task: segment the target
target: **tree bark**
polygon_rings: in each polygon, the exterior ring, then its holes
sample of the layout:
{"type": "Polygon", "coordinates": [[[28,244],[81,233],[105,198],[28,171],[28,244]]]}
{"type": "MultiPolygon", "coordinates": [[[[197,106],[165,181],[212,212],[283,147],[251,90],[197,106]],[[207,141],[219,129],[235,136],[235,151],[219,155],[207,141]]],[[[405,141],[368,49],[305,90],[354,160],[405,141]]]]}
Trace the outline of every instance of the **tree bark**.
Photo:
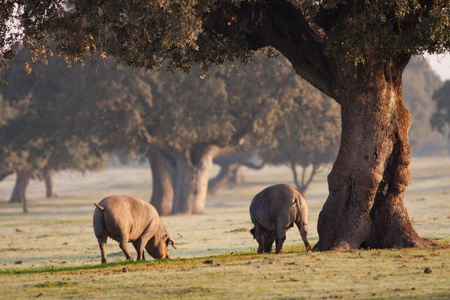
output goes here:
{"type": "Polygon", "coordinates": [[[406,188],[411,181],[411,174],[409,170],[410,154],[408,139],[408,130],[411,122],[409,113],[403,103],[401,84],[401,75],[406,62],[399,64],[376,69],[360,70],[352,76],[344,75],[341,84],[348,89],[339,89],[338,93],[342,116],[342,134],[340,150],[332,170],[328,177],[329,195],[319,216],[318,225],[319,240],[314,250],[340,250],[353,249],[361,247],[376,248],[409,247],[431,245],[431,241],[420,238],[412,226],[404,204],[404,196],[406,188]]]}
{"type": "Polygon", "coordinates": [[[29,182],[31,178],[31,173],[28,171],[19,171],[15,174],[17,174],[15,186],[10,200],[9,203],[22,203],[23,205],[23,212],[26,213],[28,212],[26,195],[29,182]]]}
{"type": "Polygon", "coordinates": [[[172,209],[173,191],[171,179],[169,172],[167,168],[164,163],[164,157],[162,154],[160,149],[156,148],[152,148],[149,153],[149,158],[152,175],[152,179],[153,183],[152,185],[153,189],[151,199],[151,203],[156,209],[160,215],[169,215],[172,209]]]}
{"type": "Polygon", "coordinates": [[[187,151],[183,153],[178,153],[174,155],[176,162],[176,169],[174,181],[174,197],[173,201],[172,214],[199,214],[204,213],[207,193],[208,183],[213,158],[219,150],[218,147],[213,147],[209,146],[204,149],[197,149],[193,151],[187,151]]]}
{"type": "Polygon", "coordinates": [[[42,171],[42,175],[45,183],[46,189],[46,198],[57,198],[57,195],[55,189],[54,183],[52,177],[52,171],[49,169],[43,169],[42,171]]]}

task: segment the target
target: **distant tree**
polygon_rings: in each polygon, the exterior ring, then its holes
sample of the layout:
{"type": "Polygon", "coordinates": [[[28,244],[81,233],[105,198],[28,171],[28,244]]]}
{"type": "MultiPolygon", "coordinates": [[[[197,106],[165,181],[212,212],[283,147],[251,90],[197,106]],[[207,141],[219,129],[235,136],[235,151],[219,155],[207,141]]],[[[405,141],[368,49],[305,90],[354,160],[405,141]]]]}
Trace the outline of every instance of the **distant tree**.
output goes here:
{"type": "Polygon", "coordinates": [[[448,129],[450,125],[450,80],[446,80],[440,89],[436,90],[433,95],[433,99],[436,103],[436,111],[432,115],[430,122],[433,129],[437,130],[443,134],[447,134],[450,139],[450,133],[448,129]]]}
{"type": "Polygon", "coordinates": [[[317,172],[319,171],[321,166],[332,163],[336,157],[339,146],[340,138],[340,111],[339,106],[335,103],[331,102],[329,98],[322,94],[307,83],[300,80],[296,89],[297,93],[291,93],[285,96],[290,98],[290,113],[285,115],[282,121],[283,127],[277,138],[277,146],[272,149],[262,151],[262,156],[267,163],[278,165],[283,164],[290,166],[293,176],[293,180],[297,188],[300,192],[305,193],[317,172]],[[297,167],[301,167],[301,175],[298,177],[297,167]],[[308,177],[307,173],[308,167],[311,167],[311,169],[308,177]]]}
{"type": "MultiPolygon", "coordinates": [[[[47,155],[42,152],[43,139],[38,136],[28,135],[28,131],[33,127],[32,123],[35,119],[31,115],[27,115],[27,112],[30,107],[30,100],[26,97],[20,100],[9,102],[3,90],[0,93],[3,99],[2,111],[2,115],[7,117],[0,122],[0,168],[4,173],[9,174],[16,173],[16,182],[11,197],[10,202],[18,202],[23,204],[23,211],[28,212],[26,197],[27,187],[30,180],[34,175],[34,170],[41,168],[46,163],[47,155]]],[[[0,89],[5,87],[0,85],[0,89]]]]}
{"type": "MultiPolygon", "coordinates": [[[[129,69],[116,70],[107,60],[94,69],[98,77],[82,77],[94,84],[85,86],[81,84],[79,89],[64,97],[68,103],[80,103],[71,109],[75,118],[67,126],[89,128],[89,134],[97,138],[102,149],[113,149],[119,147],[127,151],[132,151],[148,158],[151,163],[153,178],[153,187],[152,202],[162,215],[167,213],[167,207],[171,207],[171,213],[200,213],[204,211],[208,179],[213,157],[232,151],[235,147],[245,145],[246,137],[250,133],[262,143],[270,143],[272,135],[279,119],[284,113],[276,96],[279,90],[276,84],[267,86],[267,82],[276,83],[279,72],[264,74],[261,64],[256,63],[247,68],[217,67],[208,77],[199,72],[186,73],[180,72],[171,73],[163,71],[157,74],[152,73],[134,72],[129,69]],[[267,79],[253,78],[248,74],[254,74],[267,79]],[[84,102],[79,99],[91,99],[84,102]]],[[[281,65],[277,60],[271,61],[265,58],[266,64],[281,65]]]]}
{"type": "Polygon", "coordinates": [[[0,139],[2,143],[0,150],[0,162],[3,170],[8,170],[16,173],[16,182],[10,200],[11,203],[16,202],[22,203],[23,207],[23,212],[28,212],[27,197],[26,198],[28,184],[34,176],[36,171],[42,168],[46,163],[49,154],[44,150],[45,146],[44,140],[38,136],[29,136],[28,133],[32,126],[33,118],[28,119],[26,113],[18,117],[16,117],[10,120],[4,125],[0,127],[0,139]]]}
{"type": "Polygon", "coordinates": [[[242,168],[245,167],[253,169],[261,169],[265,164],[263,160],[259,156],[256,150],[251,151],[240,151],[234,152],[218,157],[213,160],[213,163],[218,165],[220,168],[219,173],[213,178],[209,180],[208,185],[208,194],[214,195],[220,189],[227,184],[231,185],[233,187],[239,186],[243,179],[242,168]]]}
{"type": "MultiPolygon", "coordinates": [[[[23,203],[24,212],[27,212],[27,188],[30,180],[34,178],[46,180],[46,193],[47,197],[53,196],[54,187],[51,181],[51,172],[63,170],[74,170],[82,172],[90,170],[99,170],[105,168],[107,163],[106,156],[102,155],[93,155],[87,143],[79,140],[73,140],[60,141],[62,144],[55,147],[53,141],[46,141],[40,134],[39,127],[35,122],[31,123],[30,128],[34,123],[35,132],[31,128],[20,133],[16,132],[17,122],[11,122],[4,126],[0,130],[0,134],[8,144],[0,149],[0,159],[5,169],[16,173],[16,182],[9,202],[14,203],[16,202],[23,203]],[[12,135],[14,140],[10,140],[12,135]]],[[[20,123],[28,122],[30,120],[25,121],[20,118],[20,123]]],[[[27,117],[26,113],[23,118],[27,117]]]]}
{"type": "MultiPolygon", "coordinates": [[[[4,101],[3,98],[2,94],[0,94],[0,128],[6,124],[17,112],[16,111],[8,101],[4,101]]],[[[4,180],[6,177],[14,173],[12,169],[11,170],[10,165],[3,161],[0,161],[0,181],[4,180]]],[[[5,145],[2,141],[1,136],[0,137],[0,145],[5,145]]]]}
{"type": "MultiPolygon", "coordinates": [[[[0,85],[0,92],[4,101],[8,101],[11,107],[17,107],[13,116],[3,123],[0,129],[0,137],[2,144],[0,151],[0,160],[1,168],[17,174],[16,184],[10,202],[22,202],[26,212],[26,192],[29,181],[33,178],[45,178],[49,184],[51,171],[58,171],[62,169],[71,169],[81,171],[97,169],[105,166],[105,158],[99,151],[95,140],[87,129],[72,118],[82,102],[72,102],[68,101],[78,87],[72,83],[80,79],[81,74],[68,69],[64,60],[50,59],[48,67],[37,65],[31,74],[26,74],[24,67],[28,58],[28,52],[22,50],[11,63],[11,70],[7,75],[8,85],[0,85]]],[[[51,189],[46,193],[51,193],[52,186],[47,186],[51,189]]]]}
{"type": "Polygon", "coordinates": [[[408,136],[410,144],[412,149],[417,150],[425,140],[429,139],[432,133],[432,129],[429,121],[434,110],[435,104],[432,98],[435,90],[442,86],[442,83],[438,75],[434,73],[425,60],[417,57],[412,59],[408,64],[403,74],[403,96],[406,106],[411,113],[411,125],[408,136]]]}
{"type": "Polygon", "coordinates": [[[57,197],[52,177],[55,172],[66,171],[75,171],[83,174],[89,171],[97,171],[105,169],[108,162],[107,154],[93,155],[92,150],[90,147],[89,143],[79,140],[74,139],[70,140],[66,140],[56,147],[54,147],[44,168],[37,172],[38,179],[42,179],[44,181],[46,189],[46,198],[53,198],[57,197]]]}
{"type": "MultiPolygon", "coordinates": [[[[231,151],[244,143],[250,134],[259,138],[261,142],[270,143],[277,121],[284,114],[276,97],[279,88],[275,85],[268,85],[269,80],[260,75],[256,80],[249,75],[258,76],[262,66],[260,61],[245,68],[217,67],[211,75],[203,78],[197,73],[172,75],[164,72],[154,76],[152,94],[152,108],[153,116],[147,116],[143,119],[157,120],[159,126],[149,126],[147,131],[154,141],[150,148],[155,146],[163,152],[164,164],[171,178],[173,189],[172,213],[203,213],[205,203],[209,176],[213,158],[231,151]]],[[[279,64],[279,62],[265,60],[265,64],[279,64]]],[[[270,76],[272,82],[276,82],[276,73],[270,76]]]]}

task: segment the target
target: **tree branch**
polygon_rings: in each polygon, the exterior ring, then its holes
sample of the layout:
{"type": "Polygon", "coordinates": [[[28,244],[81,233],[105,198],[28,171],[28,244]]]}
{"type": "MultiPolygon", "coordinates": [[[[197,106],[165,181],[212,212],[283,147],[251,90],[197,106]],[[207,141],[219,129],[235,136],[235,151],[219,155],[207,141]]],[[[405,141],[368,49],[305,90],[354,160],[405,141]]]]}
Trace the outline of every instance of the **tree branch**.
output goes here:
{"type": "Polygon", "coordinates": [[[248,28],[249,32],[247,39],[252,49],[256,50],[264,47],[271,46],[275,48],[292,63],[295,70],[298,74],[317,88],[334,99],[333,84],[331,74],[331,64],[324,52],[325,48],[323,44],[322,37],[309,25],[300,8],[296,6],[289,1],[285,1],[273,0],[275,1],[255,2],[257,3],[242,2],[240,14],[249,21],[248,28]]]}

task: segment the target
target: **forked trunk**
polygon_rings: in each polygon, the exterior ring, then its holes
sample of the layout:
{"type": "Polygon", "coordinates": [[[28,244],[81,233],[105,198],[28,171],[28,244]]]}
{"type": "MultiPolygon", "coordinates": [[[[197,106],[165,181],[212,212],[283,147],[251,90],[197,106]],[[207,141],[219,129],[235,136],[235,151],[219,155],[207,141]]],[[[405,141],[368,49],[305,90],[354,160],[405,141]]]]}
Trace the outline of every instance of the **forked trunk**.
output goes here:
{"type": "Polygon", "coordinates": [[[341,92],[342,97],[338,99],[341,104],[342,120],[342,135],[339,153],[332,170],[328,177],[329,195],[319,216],[318,225],[319,241],[314,250],[340,250],[353,249],[361,247],[380,248],[423,246],[429,245],[431,241],[420,238],[412,226],[404,204],[404,196],[406,188],[411,181],[411,175],[409,170],[410,154],[408,139],[408,130],[411,122],[409,113],[403,103],[401,84],[402,66],[396,69],[367,72],[363,78],[370,78],[369,88],[356,77],[350,84],[351,88],[341,92]]]}
{"type": "Polygon", "coordinates": [[[160,149],[154,148],[149,152],[149,158],[152,175],[153,184],[152,185],[153,189],[151,199],[151,203],[156,209],[160,215],[169,215],[172,209],[173,191],[171,179],[169,175],[169,172],[164,163],[164,157],[162,154],[160,149]]]}
{"type": "Polygon", "coordinates": [[[46,198],[57,198],[57,196],[54,185],[52,177],[52,171],[48,169],[44,169],[42,172],[42,175],[45,183],[46,191],[46,198]]]}
{"type": "Polygon", "coordinates": [[[10,200],[9,203],[22,203],[23,207],[23,212],[26,213],[28,212],[27,203],[27,199],[26,197],[28,185],[31,178],[31,173],[28,171],[19,171],[15,174],[17,174],[15,186],[10,200]]]}
{"type": "Polygon", "coordinates": [[[209,176],[212,165],[212,161],[214,157],[214,150],[208,149],[196,151],[196,154],[190,153],[180,153],[174,156],[176,161],[176,167],[174,183],[174,197],[172,210],[172,214],[197,214],[204,213],[204,211],[206,200],[209,176]]]}
{"type": "Polygon", "coordinates": [[[245,183],[245,178],[243,172],[243,167],[242,165],[238,165],[232,172],[232,175],[229,181],[232,187],[236,187],[240,186],[244,181],[245,183]]]}
{"type": "Polygon", "coordinates": [[[239,164],[235,163],[223,163],[225,164],[220,164],[221,167],[219,172],[217,176],[210,180],[209,179],[208,188],[208,194],[212,195],[216,194],[218,190],[225,186],[233,177],[236,171],[236,169],[240,168],[239,164]]]}
{"type": "Polygon", "coordinates": [[[304,195],[306,191],[309,187],[317,172],[319,166],[315,163],[312,164],[312,169],[310,174],[309,175],[308,179],[306,179],[307,171],[307,166],[301,166],[302,172],[301,176],[301,180],[299,180],[296,168],[296,163],[295,161],[291,161],[291,170],[293,174],[293,180],[296,186],[296,187],[300,192],[300,193],[304,195]]]}

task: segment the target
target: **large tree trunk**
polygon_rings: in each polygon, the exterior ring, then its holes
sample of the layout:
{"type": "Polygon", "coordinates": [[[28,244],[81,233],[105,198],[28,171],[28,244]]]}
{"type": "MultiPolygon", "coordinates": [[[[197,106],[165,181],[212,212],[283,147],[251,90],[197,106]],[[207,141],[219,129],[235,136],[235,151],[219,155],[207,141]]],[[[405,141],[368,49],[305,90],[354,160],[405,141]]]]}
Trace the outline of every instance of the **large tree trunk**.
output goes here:
{"type": "Polygon", "coordinates": [[[28,212],[27,204],[27,200],[26,196],[27,190],[28,185],[31,178],[31,173],[28,171],[18,171],[17,174],[15,186],[10,200],[9,203],[22,203],[23,205],[23,212],[26,213],[28,212]]]}
{"type": "Polygon", "coordinates": [[[206,147],[206,149],[199,149],[192,151],[187,151],[183,153],[178,153],[174,155],[176,162],[176,168],[174,182],[174,197],[172,211],[173,214],[197,214],[204,213],[204,211],[206,200],[209,176],[212,165],[212,160],[219,150],[217,147],[206,147]]]}
{"type": "Polygon", "coordinates": [[[42,175],[45,183],[46,191],[46,198],[57,198],[57,195],[55,189],[54,183],[52,177],[52,171],[49,169],[43,169],[42,171],[42,175]]]}
{"type": "Polygon", "coordinates": [[[408,130],[411,122],[409,113],[403,103],[401,84],[401,74],[407,61],[391,67],[373,69],[350,76],[346,75],[340,83],[348,89],[339,89],[337,100],[341,103],[342,121],[342,133],[341,144],[337,159],[328,178],[329,196],[319,216],[318,225],[319,240],[314,250],[326,250],[335,249],[342,250],[362,247],[381,248],[423,246],[429,245],[431,241],[420,238],[412,226],[404,204],[405,191],[411,180],[411,175],[409,170],[410,154],[408,139],[408,130]]]}
{"type": "Polygon", "coordinates": [[[154,147],[149,153],[149,158],[152,175],[153,184],[152,185],[153,189],[151,199],[151,203],[157,210],[160,215],[169,215],[172,209],[173,191],[171,179],[169,172],[164,162],[164,157],[160,149],[154,147]]]}

